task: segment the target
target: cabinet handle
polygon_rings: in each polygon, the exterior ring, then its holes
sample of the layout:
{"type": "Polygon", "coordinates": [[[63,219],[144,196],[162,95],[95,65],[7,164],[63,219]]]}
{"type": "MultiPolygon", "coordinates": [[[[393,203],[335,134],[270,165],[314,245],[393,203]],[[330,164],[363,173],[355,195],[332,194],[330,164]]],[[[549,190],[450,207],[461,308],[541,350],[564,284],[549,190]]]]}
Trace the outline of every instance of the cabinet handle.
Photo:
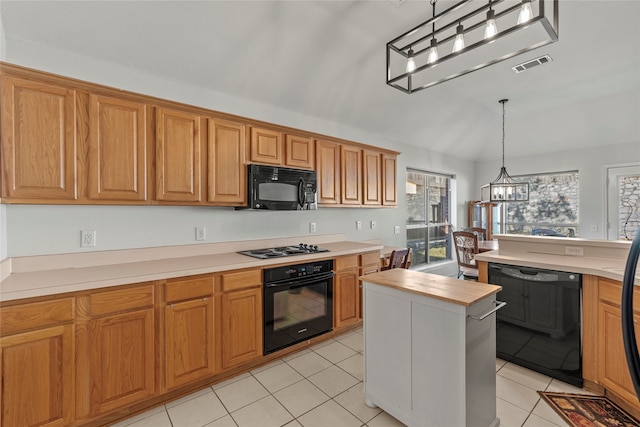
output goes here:
{"type": "Polygon", "coordinates": [[[173,309],[174,305],[173,303],[168,306],[172,309],[173,309]]]}
{"type": "Polygon", "coordinates": [[[484,314],[479,316],[473,315],[468,315],[468,317],[474,320],[480,321],[483,320],[487,317],[506,305],[507,304],[506,302],[498,301],[496,301],[498,300],[494,301],[495,307],[491,310],[484,314]]]}

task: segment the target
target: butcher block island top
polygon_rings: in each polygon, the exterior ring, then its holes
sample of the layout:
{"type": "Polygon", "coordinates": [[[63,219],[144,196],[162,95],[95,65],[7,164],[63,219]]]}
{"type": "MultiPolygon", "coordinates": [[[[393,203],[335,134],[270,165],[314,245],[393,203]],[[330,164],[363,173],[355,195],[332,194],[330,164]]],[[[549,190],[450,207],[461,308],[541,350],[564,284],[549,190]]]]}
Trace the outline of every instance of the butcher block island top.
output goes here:
{"type": "Polygon", "coordinates": [[[501,290],[500,286],[468,281],[445,276],[405,269],[396,268],[359,277],[363,281],[400,290],[468,307],[489,296],[495,294],[501,290]]]}

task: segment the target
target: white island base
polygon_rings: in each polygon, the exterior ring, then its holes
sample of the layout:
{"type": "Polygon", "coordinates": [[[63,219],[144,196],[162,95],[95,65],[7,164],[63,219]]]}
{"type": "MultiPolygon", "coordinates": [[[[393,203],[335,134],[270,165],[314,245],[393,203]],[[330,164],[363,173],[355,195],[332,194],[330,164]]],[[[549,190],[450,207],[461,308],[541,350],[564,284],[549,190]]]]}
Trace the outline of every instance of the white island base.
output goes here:
{"type": "Polygon", "coordinates": [[[364,399],[367,406],[378,406],[397,419],[410,427],[426,426],[457,427],[498,427],[500,422],[496,415],[495,339],[495,313],[479,321],[468,316],[479,317],[495,309],[495,295],[501,287],[471,282],[409,270],[395,269],[361,277],[364,283],[364,336],[365,348],[364,399]]]}

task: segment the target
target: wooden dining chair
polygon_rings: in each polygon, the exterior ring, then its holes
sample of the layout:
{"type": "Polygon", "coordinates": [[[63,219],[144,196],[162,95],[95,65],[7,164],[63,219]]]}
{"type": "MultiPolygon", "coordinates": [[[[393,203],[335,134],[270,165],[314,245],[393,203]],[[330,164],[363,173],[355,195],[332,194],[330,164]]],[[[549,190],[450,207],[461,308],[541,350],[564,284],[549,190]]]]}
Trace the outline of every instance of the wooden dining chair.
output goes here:
{"type": "Polygon", "coordinates": [[[478,280],[478,268],[475,261],[475,255],[478,254],[478,237],[474,232],[459,231],[453,232],[453,236],[459,268],[458,277],[463,276],[464,279],[471,280],[478,280]]]}
{"type": "Polygon", "coordinates": [[[464,231],[469,231],[474,233],[478,236],[478,240],[487,240],[487,231],[485,228],[475,227],[471,227],[467,229],[464,231]]]}
{"type": "Polygon", "coordinates": [[[381,268],[381,270],[387,270],[395,268],[400,268],[409,269],[411,262],[411,251],[410,247],[405,249],[393,250],[390,255],[389,264],[386,266],[381,268]]]}

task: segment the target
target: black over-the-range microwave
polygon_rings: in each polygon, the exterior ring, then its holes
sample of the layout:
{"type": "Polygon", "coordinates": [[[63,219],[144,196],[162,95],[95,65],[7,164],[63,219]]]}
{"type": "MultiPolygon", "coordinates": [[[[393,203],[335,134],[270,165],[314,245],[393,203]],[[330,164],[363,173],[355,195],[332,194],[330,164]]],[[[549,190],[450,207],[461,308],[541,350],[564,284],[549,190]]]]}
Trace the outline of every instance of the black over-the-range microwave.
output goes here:
{"type": "Polygon", "coordinates": [[[312,170],[305,170],[252,164],[247,166],[248,174],[248,206],[244,209],[285,210],[308,210],[317,209],[316,178],[316,172],[312,170]]]}

